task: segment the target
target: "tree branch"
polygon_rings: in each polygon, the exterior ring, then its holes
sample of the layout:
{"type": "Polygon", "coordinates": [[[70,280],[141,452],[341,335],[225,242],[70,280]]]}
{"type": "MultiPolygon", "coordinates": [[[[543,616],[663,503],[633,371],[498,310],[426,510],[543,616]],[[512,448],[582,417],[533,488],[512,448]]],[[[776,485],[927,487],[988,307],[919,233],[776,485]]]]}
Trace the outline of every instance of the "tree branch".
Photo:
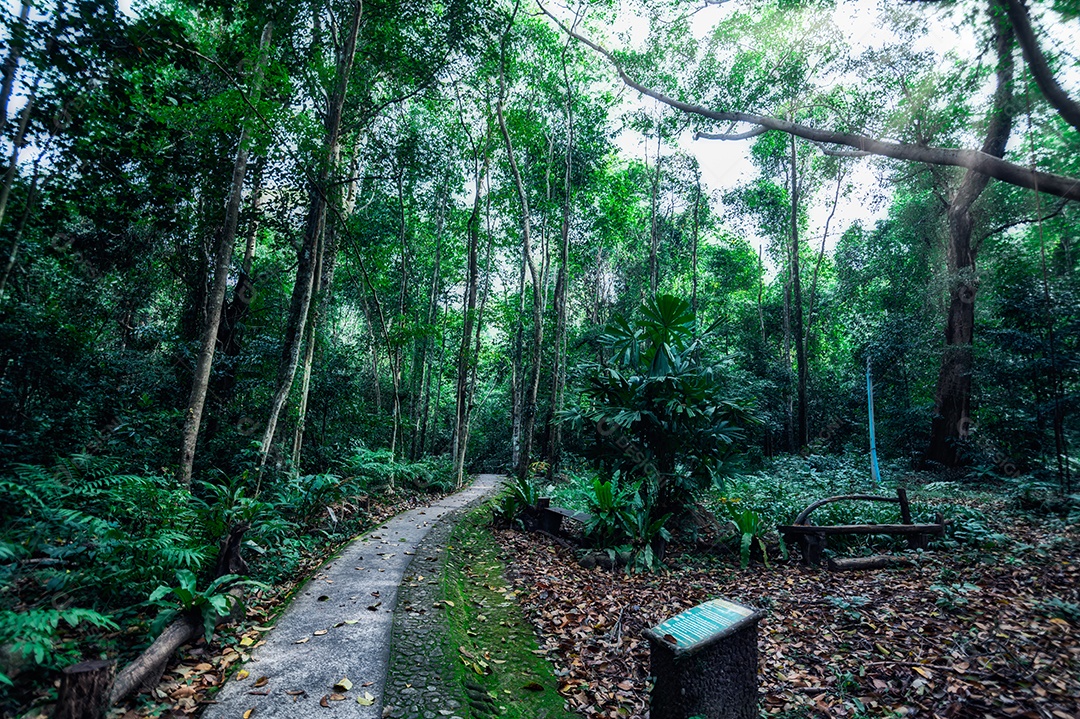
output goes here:
{"type": "Polygon", "coordinates": [[[746,112],[729,112],[713,110],[676,99],[642,84],[630,77],[619,62],[609,51],[567,27],[537,0],[539,7],[565,32],[604,57],[613,65],[624,84],[662,103],[681,111],[719,122],[747,123],[797,136],[813,142],[847,146],[860,152],[927,164],[959,167],[984,174],[1012,185],[1044,192],[1068,199],[1080,201],[1080,179],[1035,170],[994,156],[978,150],[936,147],[881,140],[858,134],[819,129],[773,117],[746,112]]]}
{"type": "Polygon", "coordinates": [[[730,141],[748,139],[761,135],[769,131],[768,127],[758,126],[741,133],[722,133],[696,132],[694,136],[694,140],[701,139],[730,141]]]}
{"type": "Polygon", "coordinates": [[[1076,129],[1080,130],[1080,104],[1070,98],[1054,77],[1047,60],[1039,46],[1033,30],[1029,13],[1021,0],[1005,0],[1007,13],[1028,65],[1038,86],[1052,106],[1056,108],[1064,119],[1076,129]]]}
{"type": "Polygon", "coordinates": [[[979,240],[979,243],[995,235],[1020,225],[1041,223],[1047,220],[1052,219],[1062,214],[1067,203],[1065,200],[1056,205],[1052,211],[1044,215],[1037,215],[1013,220],[996,226],[983,233],[979,240]]]}

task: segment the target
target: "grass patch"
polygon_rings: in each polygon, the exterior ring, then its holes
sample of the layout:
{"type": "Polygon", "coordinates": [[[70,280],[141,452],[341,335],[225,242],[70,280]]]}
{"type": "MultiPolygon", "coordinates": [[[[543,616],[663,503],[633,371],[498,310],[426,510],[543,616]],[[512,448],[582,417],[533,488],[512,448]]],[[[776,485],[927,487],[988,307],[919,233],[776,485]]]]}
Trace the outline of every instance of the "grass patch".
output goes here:
{"type": "Polygon", "coordinates": [[[448,542],[445,570],[441,579],[443,595],[450,602],[445,607],[447,628],[446,655],[453,658],[453,676],[467,698],[474,717],[521,717],[525,719],[568,719],[577,716],[564,710],[564,699],[557,692],[557,681],[549,664],[534,652],[538,647],[531,625],[527,622],[504,577],[504,566],[498,545],[488,528],[490,510],[485,507],[471,511],[454,529],[448,542]]]}

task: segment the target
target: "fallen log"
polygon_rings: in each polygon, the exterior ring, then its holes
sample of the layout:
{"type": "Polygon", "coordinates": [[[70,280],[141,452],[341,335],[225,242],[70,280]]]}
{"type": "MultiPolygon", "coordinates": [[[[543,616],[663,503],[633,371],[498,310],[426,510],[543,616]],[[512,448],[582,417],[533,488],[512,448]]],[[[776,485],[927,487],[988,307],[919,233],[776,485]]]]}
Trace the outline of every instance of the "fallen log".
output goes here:
{"type": "Polygon", "coordinates": [[[118,674],[109,694],[109,705],[114,705],[136,690],[155,686],[159,681],[170,658],[181,647],[201,635],[203,628],[200,614],[186,614],[165,628],[149,647],[118,674]]]}
{"type": "Polygon", "coordinates": [[[93,660],[77,663],[63,669],[58,698],[53,719],[104,719],[109,706],[106,701],[115,670],[115,662],[102,660],[93,660]]]}
{"type": "MultiPolygon", "coordinates": [[[[110,706],[120,702],[134,691],[154,687],[159,681],[169,660],[179,648],[199,637],[205,629],[200,612],[189,612],[182,615],[165,629],[144,652],[118,673],[112,687],[108,692],[110,706]]],[[[239,571],[247,572],[247,566],[240,554],[244,534],[249,527],[248,523],[239,523],[232,528],[221,544],[216,572],[218,577],[239,571]]],[[[241,608],[242,590],[237,587],[228,591],[235,597],[230,613],[217,619],[217,625],[242,618],[241,608]]]]}
{"type": "Polygon", "coordinates": [[[856,571],[889,568],[894,567],[910,567],[913,563],[908,558],[883,555],[876,555],[867,557],[828,559],[828,570],[833,571],[856,571]]]}

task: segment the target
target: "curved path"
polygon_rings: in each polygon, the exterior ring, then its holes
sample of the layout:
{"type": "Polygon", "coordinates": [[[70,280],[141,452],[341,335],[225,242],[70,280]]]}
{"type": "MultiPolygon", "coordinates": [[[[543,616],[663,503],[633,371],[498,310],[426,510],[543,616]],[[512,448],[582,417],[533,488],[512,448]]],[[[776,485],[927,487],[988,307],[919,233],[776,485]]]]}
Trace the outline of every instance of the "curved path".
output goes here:
{"type": "Polygon", "coordinates": [[[493,492],[502,479],[496,475],[479,475],[469,487],[430,505],[401,513],[345,547],[337,557],[321,567],[297,595],[244,667],[250,673],[244,680],[230,680],[203,714],[203,719],[239,719],[252,709],[251,719],[322,717],[333,716],[360,719],[378,719],[383,716],[382,699],[387,674],[393,615],[400,583],[416,553],[416,548],[441,518],[493,492]],[[346,678],[353,685],[346,691],[335,691],[334,685],[346,678]],[[260,677],[268,677],[264,685],[254,686],[260,677]]]}

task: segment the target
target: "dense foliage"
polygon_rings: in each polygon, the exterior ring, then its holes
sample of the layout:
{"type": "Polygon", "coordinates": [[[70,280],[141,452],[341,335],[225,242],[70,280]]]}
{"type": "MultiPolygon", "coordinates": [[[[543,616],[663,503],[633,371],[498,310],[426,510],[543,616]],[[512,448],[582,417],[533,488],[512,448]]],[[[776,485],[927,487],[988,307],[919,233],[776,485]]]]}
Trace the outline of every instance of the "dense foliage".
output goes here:
{"type": "Polygon", "coordinates": [[[21,672],[44,686],[48,671],[97,651],[94,637],[149,625],[165,585],[211,601],[221,543],[239,526],[251,575],[275,584],[365,524],[368,499],[453,489],[472,471],[514,472],[522,481],[507,520],[549,483],[602,520],[588,530],[597,543],[653,567],[669,531],[695,531],[697,504],[738,525],[740,554],[777,555],[761,538],[818,488],[802,461],[860,483],[868,478],[865,367],[873,373],[879,454],[897,473],[918,468],[945,473],[941,480],[1011,482],[1027,507],[1075,517],[1080,384],[1080,287],[1077,204],[1066,181],[1080,175],[1080,128],[1032,58],[1036,49],[1074,98],[1076,60],[1062,43],[1077,21],[1076,3],[993,0],[900,4],[860,15],[844,3],[587,2],[559,8],[507,0],[320,0],[235,5],[197,0],[120,3],[73,0],[6,8],[0,93],[0,522],[0,682],[21,672]],[[749,171],[717,180],[707,138],[744,142],[749,171]],[[925,153],[936,148],[981,148],[987,174],[925,153]],[[881,32],[859,36],[840,20],[853,14],[881,32]],[[1039,48],[1020,47],[1022,22],[1031,23],[1039,48]],[[880,220],[845,216],[877,201],[880,220]],[[836,133],[890,141],[889,151],[836,133]]]}

